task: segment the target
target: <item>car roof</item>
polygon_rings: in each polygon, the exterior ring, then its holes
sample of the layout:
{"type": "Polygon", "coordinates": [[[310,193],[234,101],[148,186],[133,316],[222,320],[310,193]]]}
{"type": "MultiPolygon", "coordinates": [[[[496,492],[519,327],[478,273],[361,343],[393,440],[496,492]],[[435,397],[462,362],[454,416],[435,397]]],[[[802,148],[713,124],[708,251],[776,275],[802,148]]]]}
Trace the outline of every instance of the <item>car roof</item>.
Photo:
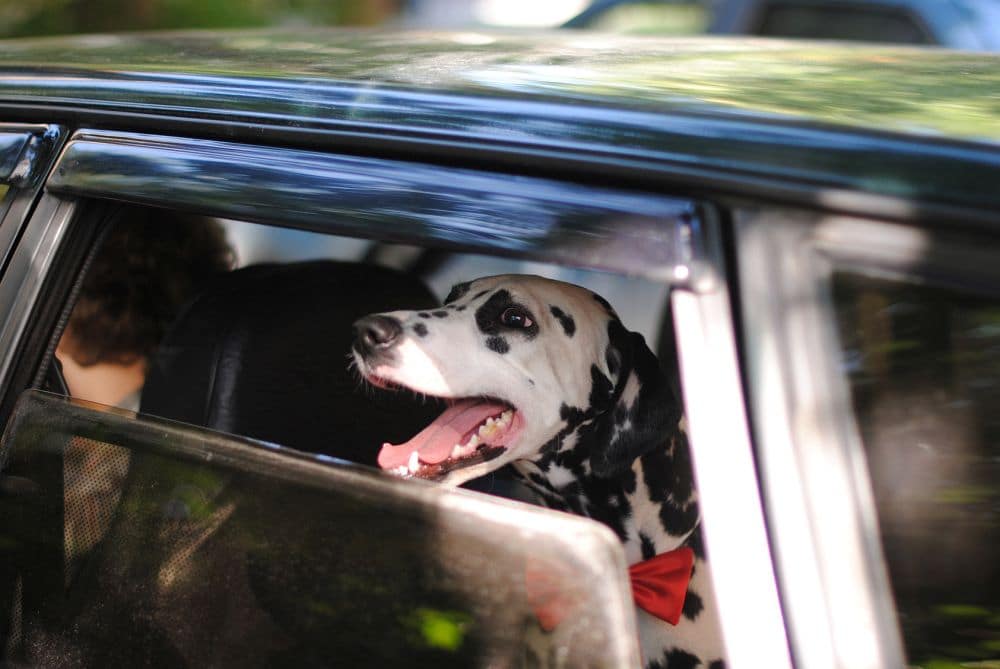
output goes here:
{"type": "Polygon", "coordinates": [[[316,146],[332,140],[338,147],[361,146],[366,153],[401,137],[422,147],[460,146],[464,160],[492,166],[511,161],[523,170],[525,156],[550,157],[559,170],[578,161],[626,170],[638,165],[674,170],[695,187],[723,171],[742,175],[738,191],[754,179],[768,179],[775,194],[785,197],[785,183],[861,190],[894,197],[993,208],[1000,203],[995,187],[1000,169],[1000,56],[933,49],[734,38],[645,38],[570,31],[539,33],[317,31],[304,30],[127,34],[1,41],[0,46],[0,119],[27,122],[76,122],[100,127],[115,117],[114,127],[147,131],[200,123],[210,134],[316,146]]]}
{"type": "Polygon", "coordinates": [[[1000,142],[1000,57],[927,49],[713,38],[671,40],[594,34],[376,33],[329,31],[286,31],[96,35],[73,38],[6,40],[0,52],[0,99],[62,93],[75,81],[102,81],[100,94],[94,90],[94,98],[142,99],[142,75],[184,75],[192,82],[261,78],[303,82],[318,88],[327,83],[353,82],[372,87],[381,84],[520,99],[559,100],[603,106],[787,117],[868,128],[1000,142]]]}

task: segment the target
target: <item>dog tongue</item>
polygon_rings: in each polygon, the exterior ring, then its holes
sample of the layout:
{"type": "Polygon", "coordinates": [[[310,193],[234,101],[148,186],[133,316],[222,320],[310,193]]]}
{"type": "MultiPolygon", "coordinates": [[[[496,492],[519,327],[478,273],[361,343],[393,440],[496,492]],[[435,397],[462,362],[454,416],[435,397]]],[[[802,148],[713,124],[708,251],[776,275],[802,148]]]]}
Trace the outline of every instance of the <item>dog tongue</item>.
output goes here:
{"type": "Polygon", "coordinates": [[[507,409],[506,405],[481,399],[464,399],[456,402],[412,439],[400,445],[384,443],[378,457],[378,465],[384,469],[392,469],[407,465],[413,452],[417,452],[420,460],[427,464],[438,464],[449,457],[455,445],[464,443],[467,434],[490,417],[500,414],[507,409]]]}

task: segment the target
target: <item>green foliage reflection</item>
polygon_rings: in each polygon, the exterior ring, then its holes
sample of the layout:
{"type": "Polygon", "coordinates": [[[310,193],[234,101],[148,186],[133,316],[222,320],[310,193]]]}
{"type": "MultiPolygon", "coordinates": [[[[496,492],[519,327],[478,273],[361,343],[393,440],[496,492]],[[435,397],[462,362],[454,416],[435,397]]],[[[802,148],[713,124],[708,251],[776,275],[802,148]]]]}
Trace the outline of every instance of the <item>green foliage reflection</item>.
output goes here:
{"type": "Polygon", "coordinates": [[[427,608],[420,608],[413,612],[408,622],[408,627],[417,634],[423,645],[427,647],[448,651],[456,651],[462,646],[467,629],[472,623],[472,617],[464,612],[438,610],[427,608]]]}

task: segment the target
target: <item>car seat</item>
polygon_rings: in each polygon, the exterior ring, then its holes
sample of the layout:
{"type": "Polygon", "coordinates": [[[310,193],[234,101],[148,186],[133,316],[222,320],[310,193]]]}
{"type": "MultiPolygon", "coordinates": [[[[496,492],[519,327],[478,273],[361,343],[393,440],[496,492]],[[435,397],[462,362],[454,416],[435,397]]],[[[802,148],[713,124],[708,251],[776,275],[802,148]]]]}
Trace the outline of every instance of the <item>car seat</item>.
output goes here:
{"type": "Polygon", "coordinates": [[[418,278],[384,267],[345,262],[319,261],[252,266],[229,273],[184,308],[152,360],[142,397],[141,412],[374,466],[381,443],[404,441],[428,424],[443,407],[437,402],[370,387],[351,368],[352,322],[372,312],[435,307],[439,302],[418,278]]]}

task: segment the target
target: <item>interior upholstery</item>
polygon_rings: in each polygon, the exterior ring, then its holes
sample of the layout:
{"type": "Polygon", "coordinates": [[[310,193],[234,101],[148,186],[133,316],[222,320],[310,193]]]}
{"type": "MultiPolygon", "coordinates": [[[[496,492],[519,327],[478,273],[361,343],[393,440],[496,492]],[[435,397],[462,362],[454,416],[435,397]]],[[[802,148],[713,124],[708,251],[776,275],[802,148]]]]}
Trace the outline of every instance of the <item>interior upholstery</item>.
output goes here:
{"type": "Polygon", "coordinates": [[[441,404],[363,385],[349,366],[353,321],[364,315],[378,311],[435,307],[439,302],[419,279],[388,268],[355,263],[320,261],[279,265],[250,266],[228,274],[184,309],[153,359],[141,402],[142,412],[374,466],[381,443],[408,439],[441,412],[441,404]]]}

